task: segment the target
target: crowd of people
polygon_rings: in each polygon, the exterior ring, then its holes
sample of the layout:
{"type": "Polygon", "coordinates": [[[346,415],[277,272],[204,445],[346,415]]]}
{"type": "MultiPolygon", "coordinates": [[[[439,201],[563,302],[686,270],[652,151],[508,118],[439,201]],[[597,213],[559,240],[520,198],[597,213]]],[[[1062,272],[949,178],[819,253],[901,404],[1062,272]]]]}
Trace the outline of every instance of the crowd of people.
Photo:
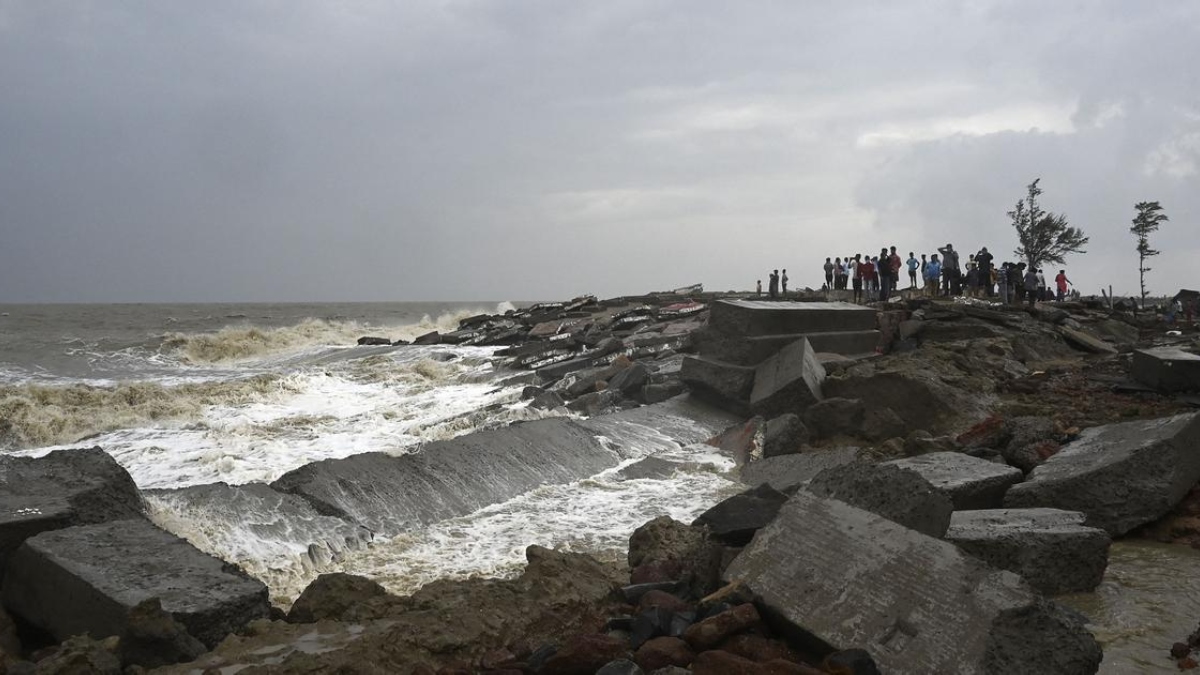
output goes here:
{"type": "MultiPolygon", "coordinates": [[[[1043,269],[1028,266],[1025,262],[1004,262],[998,265],[986,246],[962,259],[952,244],[948,243],[933,254],[921,254],[919,259],[910,251],[906,260],[900,257],[895,246],[882,249],[876,257],[865,254],[825,259],[823,268],[825,280],[824,290],[852,290],[854,303],[885,301],[898,290],[903,272],[907,272],[909,289],[920,289],[926,296],[958,296],[995,298],[1004,303],[1064,300],[1069,294],[1068,287],[1073,285],[1063,269],[1055,276],[1053,289],[1048,285],[1043,269]]],[[[776,297],[778,274],[776,270],[771,277],[771,297],[776,297]]],[[[783,289],[786,294],[786,270],[783,271],[783,289]]]]}

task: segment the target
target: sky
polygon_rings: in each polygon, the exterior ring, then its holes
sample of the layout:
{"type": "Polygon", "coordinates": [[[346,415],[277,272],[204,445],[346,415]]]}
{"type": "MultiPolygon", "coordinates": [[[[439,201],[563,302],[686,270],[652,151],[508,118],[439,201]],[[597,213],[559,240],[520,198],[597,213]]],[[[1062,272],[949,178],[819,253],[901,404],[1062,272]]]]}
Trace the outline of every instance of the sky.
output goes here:
{"type": "Polygon", "coordinates": [[[1200,1],[930,1],[484,0],[204,0],[0,0],[0,302],[113,302],[527,300],[631,294],[703,283],[707,290],[750,289],[772,269],[787,268],[792,287],[821,286],[824,257],[878,251],[883,245],[926,254],[949,242],[967,253],[986,245],[1000,263],[1011,258],[1017,237],[1006,214],[1039,177],[1043,208],[1064,215],[1091,238],[1086,253],[1066,258],[1067,275],[1084,294],[1138,292],[1138,262],[1130,226],[1137,201],[1160,201],[1170,220],[1151,238],[1150,293],[1200,287],[1200,1]]]}

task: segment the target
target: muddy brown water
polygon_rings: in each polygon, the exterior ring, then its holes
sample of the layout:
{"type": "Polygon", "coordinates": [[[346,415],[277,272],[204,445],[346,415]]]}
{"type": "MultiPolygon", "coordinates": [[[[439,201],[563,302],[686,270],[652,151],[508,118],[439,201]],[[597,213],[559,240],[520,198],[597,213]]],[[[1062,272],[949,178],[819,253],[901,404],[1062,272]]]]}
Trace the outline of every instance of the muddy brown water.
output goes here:
{"type": "Polygon", "coordinates": [[[1056,599],[1084,614],[1091,620],[1089,627],[1104,647],[1104,659],[1099,672],[1103,675],[1126,675],[1148,673],[1180,673],[1169,653],[1172,644],[1186,639],[1200,624],[1200,551],[1184,546],[1131,540],[1115,542],[1111,547],[1109,564],[1103,581],[1094,593],[1067,595],[1056,599]]]}

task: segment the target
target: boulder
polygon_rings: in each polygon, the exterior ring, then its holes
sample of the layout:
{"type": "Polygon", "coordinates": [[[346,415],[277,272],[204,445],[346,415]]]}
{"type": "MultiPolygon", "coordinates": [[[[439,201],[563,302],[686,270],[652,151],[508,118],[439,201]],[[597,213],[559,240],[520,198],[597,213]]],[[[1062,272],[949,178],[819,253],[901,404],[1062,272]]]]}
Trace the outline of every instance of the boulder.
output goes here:
{"type": "Polygon", "coordinates": [[[659,575],[684,581],[684,585],[697,596],[703,596],[717,588],[723,546],[712,538],[706,527],[688,526],[665,515],[645,523],[634,531],[630,538],[627,561],[631,570],[631,579],[637,576],[639,570],[653,567],[659,570],[659,575]]]}
{"type": "Polygon", "coordinates": [[[442,335],[437,331],[433,331],[416,337],[412,342],[413,345],[434,345],[442,343],[442,335]]]}
{"type": "Polygon", "coordinates": [[[624,640],[606,635],[591,634],[572,637],[546,661],[543,672],[565,675],[593,675],[602,667],[614,660],[630,657],[628,645],[624,640]]]}
{"type": "Polygon", "coordinates": [[[324,619],[342,620],[344,612],[356,604],[387,595],[386,590],[375,581],[355,575],[338,572],[322,574],[309,584],[293,604],[287,616],[288,621],[294,623],[311,623],[324,619]]]}
{"type": "Polygon", "coordinates": [[[750,485],[766,484],[779,491],[790,492],[802,485],[806,484],[815,476],[826,469],[866,459],[867,453],[858,447],[840,447],[842,448],[813,449],[800,454],[785,455],[765,458],[745,464],[740,470],[740,478],[743,483],[750,485]]]}
{"type": "Polygon", "coordinates": [[[694,520],[693,526],[707,526],[714,537],[729,546],[743,546],[750,541],[756,531],[770,522],[788,497],[765,483],[744,492],[728,498],[709,509],[694,520]]]}
{"type": "Polygon", "coordinates": [[[735,559],[724,575],[728,581],[741,581],[761,599],[761,606],[789,629],[803,632],[828,645],[860,646],[868,650],[880,669],[889,675],[1051,673],[1066,675],[1089,675],[1097,671],[1103,652],[1076,615],[1043,598],[1013,573],[995,569],[953,546],[837,500],[822,498],[800,490],[784,507],[777,518],[735,559]]]}
{"type": "Polygon", "coordinates": [[[950,498],[936,489],[918,473],[889,464],[874,465],[867,462],[856,462],[826,469],[813,478],[804,489],[815,495],[838,500],[880,516],[931,537],[941,538],[948,528],[953,508],[950,498]]]}
{"type": "Polygon", "coordinates": [[[1000,508],[1005,493],[1013,485],[1022,480],[1023,475],[1020,469],[955,452],[936,452],[915,457],[890,461],[886,464],[913,471],[920,475],[936,490],[946,495],[952,501],[954,510],[985,509],[1000,508]]]}
{"type": "Polygon", "coordinates": [[[764,431],[763,458],[796,453],[809,441],[809,433],[807,428],[796,413],[786,413],[767,422],[764,431]]]}
{"type": "Polygon", "coordinates": [[[3,604],[13,613],[59,639],[87,632],[95,637],[119,635],[128,628],[131,610],[144,600],[159,598],[163,608],[187,628],[188,632],[210,647],[253,619],[270,616],[266,586],[143,519],[131,519],[44,532],[27,540],[11,557],[3,586],[3,604]]]}
{"type": "Polygon", "coordinates": [[[860,435],[867,440],[876,442],[897,437],[902,437],[907,433],[906,423],[895,411],[887,407],[869,409],[865,412],[860,435]]]}
{"type": "Polygon", "coordinates": [[[551,410],[556,408],[563,407],[566,403],[562,395],[555,391],[544,391],[532,397],[529,405],[531,408],[543,410],[551,410]]]}
{"type": "Polygon", "coordinates": [[[638,648],[634,656],[634,660],[644,671],[651,671],[670,666],[686,667],[694,660],[695,654],[689,646],[683,639],[676,637],[663,636],[650,639],[638,648]]]}
{"type": "Polygon", "coordinates": [[[652,404],[664,401],[680,394],[686,391],[686,386],[679,379],[671,379],[662,383],[651,383],[644,386],[641,391],[641,401],[647,404],[652,404]]]}
{"type": "Polygon", "coordinates": [[[608,387],[612,390],[617,391],[626,396],[631,396],[649,382],[650,372],[647,367],[639,363],[635,363],[617,373],[609,380],[608,387]]]}
{"type": "Polygon", "coordinates": [[[617,659],[606,664],[597,671],[595,675],[644,675],[645,671],[634,662],[627,659],[617,659]]]}
{"type": "Polygon", "coordinates": [[[713,648],[735,635],[757,628],[761,623],[761,618],[753,603],[744,603],[691,625],[684,633],[683,639],[699,653],[713,648]]]}
{"type": "Polygon", "coordinates": [[[1133,352],[1132,375],[1138,381],[1157,390],[1165,392],[1200,391],[1200,355],[1185,351],[1177,347],[1159,347],[1148,349],[1141,349],[1133,352]]]}
{"type": "Polygon", "coordinates": [[[1026,482],[1016,485],[1007,492],[1004,503],[1005,508],[1045,507],[1085,513],[1087,525],[1103,529],[1113,536],[1118,536],[1161,517],[1170,511],[1200,479],[1200,412],[1158,419],[1142,420],[1085,429],[1076,439],[1031,472],[1026,482]]]}
{"type": "Polygon", "coordinates": [[[4,574],[4,562],[27,538],[42,532],[77,525],[90,524],[141,516],[143,512],[143,502],[134,482],[126,470],[98,446],[88,449],[58,450],[39,458],[16,457],[0,454],[0,575],[4,574]]]}
{"type": "Polygon", "coordinates": [[[118,643],[118,655],[125,666],[135,665],[150,669],[173,664],[193,661],[207,651],[205,645],[188,633],[186,628],[169,613],[164,610],[158,598],[152,598],[138,604],[130,610],[127,623],[118,643]]]}
{"type": "Polygon", "coordinates": [[[1068,343],[1077,348],[1094,354],[1107,355],[1117,354],[1118,350],[1112,345],[1091,335],[1084,331],[1071,328],[1066,325],[1059,325],[1056,329],[1068,343]]]}
{"type": "Polygon", "coordinates": [[[804,412],[804,422],[816,438],[829,438],[839,436],[859,436],[866,410],[862,400],[834,397],[815,403],[804,412]]]}
{"type": "Polygon", "coordinates": [[[1055,423],[1049,418],[1037,416],[1023,416],[1010,419],[1007,424],[1011,438],[1001,450],[1001,455],[1008,464],[1028,473],[1044,461],[1045,457],[1038,450],[1043,444],[1054,441],[1057,437],[1057,429],[1055,423]]]}
{"type": "Polygon", "coordinates": [[[821,384],[825,377],[825,370],[806,338],[802,338],[784,347],[759,365],[755,371],[749,402],[751,411],[755,414],[770,417],[787,413],[800,413],[822,398],[821,384]]]}
{"type": "Polygon", "coordinates": [[[680,374],[681,381],[688,386],[694,395],[717,406],[737,414],[748,415],[750,408],[749,403],[751,394],[755,385],[755,368],[747,366],[741,366],[705,357],[690,356],[684,359],[680,374]]]}
{"type": "Polygon", "coordinates": [[[764,662],[759,662],[721,650],[709,650],[698,655],[692,665],[691,674],[696,675],[823,675],[824,671],[783,660],[775,660],[764,662]]]}
{"type": "Polygon", "coordinates": [[[1085,515],[1075,512],[1036,508],[959,511],[953,515],[946,539],[971,555],[999,568],[1017,573],[1036,590],[1048,595],[1092,591],[1102,580],[1107,564],[1110,538],[1103,530],[1084,526],[1085,515]]]}
{"type": "Polygon", "coordinates": [[[372,336],[365,336],[358,338],[357,345],[362,346],[389,346],[393,343],[390,339],[382,337],[372,336]]]}
{"type": "MultiPolygon", "coordinates": [[[[116,644],[114,639],[99,641],[87,635],[76,635],[66,639],[46,656],[40,659],[36,665],[36,675],[122,675],[123,671],[120,660],[116,654],[116,644]]],[[[9,669],[9,673],[18,672],[13,669],[9,669]]]]}

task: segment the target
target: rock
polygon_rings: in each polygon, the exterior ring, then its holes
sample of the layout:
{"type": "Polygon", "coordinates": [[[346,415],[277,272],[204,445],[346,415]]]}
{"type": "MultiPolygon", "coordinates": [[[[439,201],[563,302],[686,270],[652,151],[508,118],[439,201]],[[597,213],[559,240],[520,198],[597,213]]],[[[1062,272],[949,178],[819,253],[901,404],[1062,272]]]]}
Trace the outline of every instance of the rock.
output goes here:
{"type": "Polygon", "coordinates": [[[680,374],[681,381],[688,386],[694,395],[717,406],[739,415],[748,415],[750,411],[750,397],[754,387],[756,369],[748,366],[741,366],[705,357],[688,356],[684,359],[680,374]]]}
{"type": "Polygon", "coordinates": [[[708,439],[707,444],[718,448],[724,454],[733,458],[738,465],[743,465],[757,457],[761,457],[761,445],[766,421],[761,417],[756,416],[751,418],[743,423],[731,426],[715,437],[708,439]]]}
{"type": "Polygon", "coordinates": [[[567,408],[589,417],[597,416],[618,403],[620,396],[615,392],[604,390],[583,395],[567,404],[567,408]]]}
{"type": "Polygon", "coordinates": [[[925,454],[940,452],[960,452],[961,446],[954,437],[948,436],[935,437],[921,429],[909,434],[905,441],[904,451],[910,456],[917,456],[925,454]]]}
{"type": "Polygon", "coordinates": [[[637,605],[640,603],[643,596],[653,591],[658,591],[669,594],[673,594],[684,589],[684,586],[677,581],[672,581],[634,583],[621,588],[621,595],[628,604],[637,605]]]}
{"type": "Polygon", "coordinates": [[[524,387],[523,388],[521,394],[521,400],[527,400],[532,399],[545,392],[544,387],[529,385],[524,387]]]}
{"type": "Polygon", "coordinates": [[[1068,343],[1077,348],[1094,354],[1109,355],[1116,354],[1118,350],[1111,345],[1081,330],[1071,328],[1066,325],[1061,325],[1056,328],[1060,334],[1068,343]]]}
{"type": "Polygon", "coordinates": [[[1004,419],[996,415],[992,415],[972,427],[958,436],[955,440],[964,447],[982,447],[996,449],[1004,447],[1008,444],[1012,436],[1012,431],[1004,419]]]}
{"type": "Polygon", "coordinates": [[[557,391],[545,391],[534,396],[529,405],[532,408],[543,410],[550,410],[565,406],[565,400],[557,391]]]}
{"type": "Polygon", "coordinates": [[[672,578],[684,580],[697,596],[706,595],[717,587],[722,546],[710,538],[707,528],[689,526],[674,520],[666,515],[648,522],[635,530],[630,539],[628,554],[628,566],[636,572],[638,568],[648,565],[670,566],[675,572],[672,578]]]}
{"type": "Polygon", "coordinates": [[[777,660],[795,661],[796,657],[790,648],[782,641],[769,639],[760,635],[748,634],[738,634],[724,641],[719,645],[719,649],[758,662],[777,660]]]}
{"type": "Polygon", "coordinates": [[[894,411],[889,407],[880,408],[867,410],[864,416],[861,431],[861,437],[871,441],[880,441],[891,438],[904,436],[907,430],[904,420],[894,411]]]}
{"type": "Polygon", "coordinates": [[[342,620],[345,612],[356,604],[387,595],[387,591],[375,581],[355,575],[337,572],[322,574],[309,584],[293,604],[287,616],[287,621],[294,623],[311,623],[324,619],[342,620]]]}
{"type": "Polygon", "coordinates": [[[389,346],[393,343],[390,339],[381,337],[367,336],[358,338],[357,344],[361,346],[389,346]]]}
{"type": "Polygon", "coordinates": [[[821,675],[822,671],[781,660],[758,662],[720,650],[710,650],[699,654],[693,663],[691,672],[695,675],[821,675]]]}
{"type": "Polygon", "coordinates": [[[118,643],[118,652],[121,662],[126,666],[134,665],[150,668],[192,661],[207,651],[205,645],[188,633],[186,628],[171,615],[163,609],[158,598],[153,598],[137,604],[129,611],[127,623],[118,643]]]}
{"type": "Polygon", "coordinates": [[[1037,445],[1056,438],[1057,430],[1053,421],[1044,417],[1024,416],[1013,418],[1007,422],[1011,437],[1007,445],[1001,450],[1001,454],[1007,463],[1020,469],[1026,473],[1030,472],[1044,460],[1037,451],[1037,445]]]}
{"type": "Polygon", "coordinates": [[[714,537],[729,546],[743,546],[750,541],[756,531],[770,522],[788,497],[765,483],[737,495],[728,498],[709,509],[694,520],[692,526],[707,526],[714,537]]]}
{"type": "Polygon", "coordinates": [[[822,664],[824,672],[841,673],[845,675],[882,675],[874,660],[866,650],[860,649],[848,649],[831,654],[823,660],[822,664]]]}
{"type": "Polygon", "coordinates": [[[859,436],[866,410],[861,400],[834,397],[825,399],[813,405],[804,412],[804,422],[816,438],[830,438],[838,436],[859,436]]]}
{"type": "Polygon", "coordinates": [[[644,670],[651,671],[670,666],[687,667],[696,656],[686,641],[677,637],[667,637],[663,636],[651,639],[638,648],[634,656],[634,661],[644,670]]]}
{"type": "Polygon", "coordinates": [[[143,512],[142,499],[129,473],[98,446],[88,449],[58,450],[39,458],[15,457],[0,453],[0,576],[8,558],[24,540],[41,532],[73,526],[141,516],[143,512]]]}
{"type": "Polygon", "coordinates": [[[791,630],[801,631],[829,645],[867,645],[881,672],[891,675],[927,675],[931,673],[1045,673],[1089,675],[1096,672],[1102,657],[1101,649],[1076,616],[1037,595],[1014,573],[998,571],[953,546],[852,506],[800,491],[786,504],[774,522],[762,531],[725,572],[727,581],[742,581],[761,598],[762,606],[791,630]]]}
{"type": "Polygon", "coordinates": [[[199,551],[189,543],[162,530],[141,518],[47,531],[29,539],[12,555],[3,585],[3,604],[17,615],[59,639],[86,632],[99,637],[121,634],[127,628],[132,607],[146,599],[159,598],[163,608],[186,627],[188,632],[210,647],[250,621],[270,615],[266,586],[220,560],[199,551]]]}
{"type": "Polygon", "coordinates": [[[919,336],[926,322],[919,320],[909,320],[901,321],[898,326],[898,337],[902,340],[906,340],[919,336]]]}
{"type": "Polygon", "coordinates": [[[109,640],[99,641],[85,635],[76,635],[66,639],[49,655],[37,662],[36,675],[123,675],[120,659],[113,653],[113,645],[109,640]]]}
{"type": "Polygon", "coordinates": [[[1102,580],[1107,565],[1110,537],[1102,530],[1084,526],[1085,515],[1079,513],[1049,509],[999,509],[993,510],[959,511],[953,515],[946,539],[971,555],[999,568],[1017,573],[1036,590],[1048,595],[1092,591],[1102,580]]]}
{"type": "Polygon", "coordinates": [[[442,343],[442,335],[437,331],[433,331],[417,337],[412,341],[412,345],[434,345],[442,343]]]}
{"type": "Polygon", "coordinates": [[[801,412],[822,398],[821,385],[825,377],[825,371],[806,338],[802,338],[785,347],[759,365],[755,371],[749,402],[751,411],[755,414],[770,417],[783,414],[801,412]]]}
{"type": "Polygon", "coordinates": [[[1010,487],[1022,479],[1023,475],[1019,469],[954,452],[938,452],[910,458],[890,461],[886,464],[913,471],[919,474],[936,490],[946,495],[952,501],[954,510],[985,509],[1000,508],[1004,495],[1010,487]]]}
{"type": "Polygon", "coordinates": [[[1142,420],[1085,429],[1078,438],[1033,470],[1026,481],[1010,489],[1003,504],[1007,508],[1046,507],[1085,513],[1087,525],[1103,529],[1115,537],[1164,516],[1200,479],[1200,454],[1195,451],[1200,442],[1200,412],[1165,418],[1142,420]]]}
{"type": "Polygon", "coordinates": [[[629,645],[635,650],[640,648],[645,642],[656,637],[670,636],[674,613],[669,609],[658,607],[651,608],[641,611],[634,617],[632,629],[630,630],[629,645]]]}
{"type": "Polygon", "coordinates": [[[624,640],[606,635],[592,634],[572,637],[553,655],[546,662],[542,672],[553,673],[564,675],[594,675],[597,670],[614,660],[630,657],[629,649],[624,640]]]}
{"type": "Polygon", "coordinates": [[[641,399],[644,403],[649,404],[658,403],[679,395],[686,391],[686,386],[680,380],[672,379],[666,382],[646,384],[641,391],[641,399]]]}
{"type": "Polygon", "coordinates": [[[665,590],[659,589],[652,589],[641,595],[637,603],[638,609],[642,611],[655,607],[660,607],[674,613],[688,611],[691,607],[687,602],[665,590]]]}
{"type": "Polygon", "coordinates": [[[826,469],[813,478],[805,489],[817,496],[835,499],[875,514],[931,537],[941,538],[949,526],[953,505],[949,497],[938,491],[918,473],[888,464],[873,465],[865,461],[826,469]]]}
{"type": "Polygon", "coordinates": [[[745,603],[689,626],[682,638],[699,653],[713,648],[733,636],[758,627],[762,620],[753,603],[745,603]]]}
{"type": "Polygon", "coordinates": [[[635,363],[616,374],[610,379],[608,385],[610,389],[621,392],[623,395],[630,396],[639,391],[649,382],[650,370],[640,363],[635,363]]]}
{"type": "Polygon", "coordinates": [[[649,456],[619,470],[616,475],[622,480],[651,479],[660,479],[669,478],[685,466],[683,463],[667,460],[654,456],[649,456]]]}
{"type": "Polygon", "coordinates": [[[796,413],[786,413],[767,422],[764,429],[764,435],[763,458],[800,452],[801,447],[809,441],[809,431],[796,413]]]}
{"type": "Polygon", "coordinates": [[[610,662],[596,671],[596,675],[644,675],[644,671],[635,663],[627,659],[619,659],[610,662]]]}
{"type": "Polygon", "coordinates": [[[754,486],[764,484],[782,492],[789,492],[807,483],[820,472],[829,468],[863,460],[867,457],[866,452],[856,447],[842,447],[844,448],[813,449],[804,453],[765,458],[745,464],[740,470],[740,478],[743,483],[754,486]]]}
{"type": "Polygon", "coordinates": [[[1134,351],[1131,371],[1133,378],[1142,383],[1163,392],[1200,391],[1200,356],[1175,347],[1159,347],[1150,349],[1141,349],[1134,351]]]}
{"type": "Polygon", "coordinates": [[[1135,343],[1139,340],[1139,333],[1138,328],[1122,321],[1111,319],[1103,319],[1092,324],[1091,329],[1103,339],[1110,340],[1119,345],[1129,345],[1135,343]]]}

